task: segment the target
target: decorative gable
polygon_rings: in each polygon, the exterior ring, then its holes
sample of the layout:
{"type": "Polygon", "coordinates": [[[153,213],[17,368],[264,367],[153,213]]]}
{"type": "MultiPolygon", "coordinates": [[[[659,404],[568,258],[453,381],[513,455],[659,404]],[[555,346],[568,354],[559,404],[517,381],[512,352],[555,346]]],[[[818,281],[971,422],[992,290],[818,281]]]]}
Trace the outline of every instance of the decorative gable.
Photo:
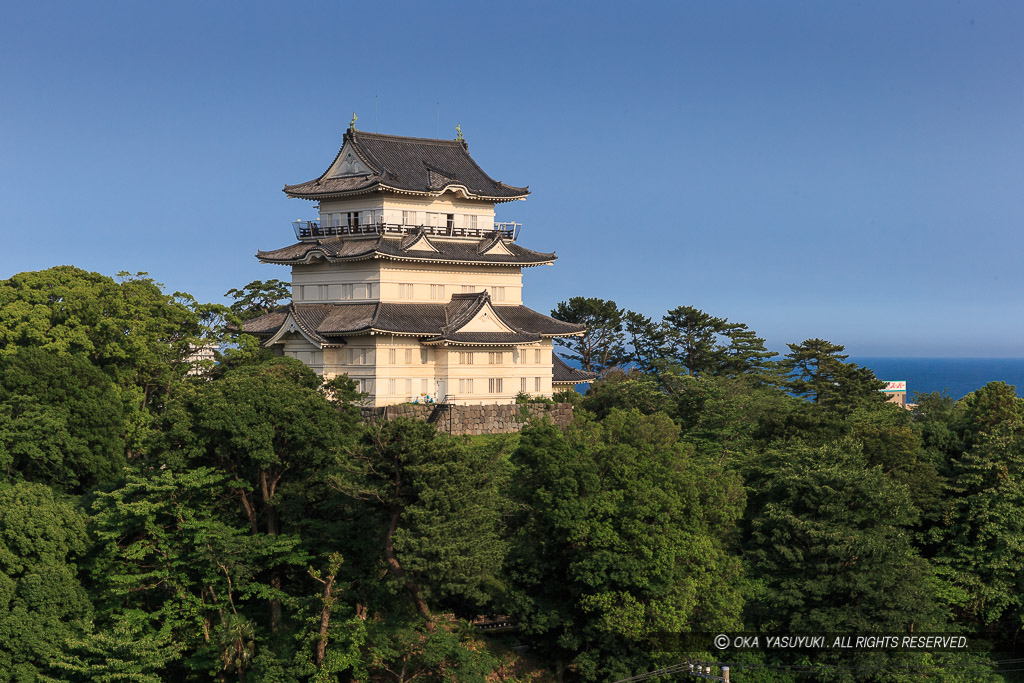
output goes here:
{"type": "Polygon", "coordinates": [[[346,140],[345,144],[332,165],[325,175],[324,178],[336,178],[341,177],[366,175],[374,173],[359,157],[350,141],[346,140]]]}
{"type": "Polygon", "coordinates": [[[517,333],[517,331],[505,324],[497,315],[489,301],[481,307],[481,308],[471,319],[457,329],[449,330],[449,333],[484,332],[517,333]]]}
{"type": "Polygon", "coordinates": [[[483,255],[503,255],[512,256],[513,254],[505,245],[501,239],[495,241],[493,245],[480,253],[483,255]]]}
{"type": "Polygon", "coordinates": [[[282,343],[285,337],[290,334],[299,334],[304,338],[312,345],[318,348],[322,348],[321,340],[315,339],[300,326],[293,313],[289,312],[284,322],[276,333],[262,345],[268,347],[278,343],[282,343]]]}

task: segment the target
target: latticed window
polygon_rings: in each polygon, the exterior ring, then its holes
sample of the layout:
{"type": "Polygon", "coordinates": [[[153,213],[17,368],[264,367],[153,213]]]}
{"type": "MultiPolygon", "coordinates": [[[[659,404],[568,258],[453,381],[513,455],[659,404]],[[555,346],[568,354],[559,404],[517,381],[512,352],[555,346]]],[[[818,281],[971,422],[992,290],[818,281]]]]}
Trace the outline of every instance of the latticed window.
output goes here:
{"type": "Polygon", "coordinates": [[[488,356],[489,364],[502,364],[504,361],[504,352],[489,352],[488,356]]]}
{"type": "Polygon", "coordinates": [[[503,389],[503,378],[489,378],[489,393],[495,394],[496,393],[502,393],[503,389]]]}

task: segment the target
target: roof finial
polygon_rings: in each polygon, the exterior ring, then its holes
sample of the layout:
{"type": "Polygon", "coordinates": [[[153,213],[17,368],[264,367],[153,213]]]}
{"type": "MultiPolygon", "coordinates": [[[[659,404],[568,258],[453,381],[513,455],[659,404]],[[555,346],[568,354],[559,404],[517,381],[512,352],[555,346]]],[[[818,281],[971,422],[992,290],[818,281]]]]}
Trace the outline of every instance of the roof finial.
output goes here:
{"type": "Polygon", "coordinates": [[[465,140],[464,139],[461,127],[461,123],[459,123],[455,128],[456,133],[457,131],[457,136],[456,140],[461,141],[465,140]]]}
{"type": "Polygon", "coordinates": [[[354,132],[356,129],[356,121],[358,120],[358,116],[353,112],[351,121],[350,122],[349,126],[354,132]]]}

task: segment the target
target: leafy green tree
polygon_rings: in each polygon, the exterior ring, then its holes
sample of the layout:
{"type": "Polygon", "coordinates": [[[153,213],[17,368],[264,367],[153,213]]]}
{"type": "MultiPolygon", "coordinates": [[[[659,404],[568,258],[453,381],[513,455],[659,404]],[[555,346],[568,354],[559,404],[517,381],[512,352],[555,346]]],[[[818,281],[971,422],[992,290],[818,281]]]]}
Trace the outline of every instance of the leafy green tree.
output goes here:
{"type": "Polygon", "coordinates": [[[514,498],[521,506],[511,525],[515,532],[507,573],[513,588],[508,602],[523,632],[536,638],[538,649],[582,678],[607,680],[650,668],[657,660],[659,634],[735,627],[740,607],[738,561],[726,551],[724,542],[742,509],[743,499],[738,480],[712,465],[697,461],[679,441],[679,430],[666,416],[614,410],[600,423],[578,421],[564,434],[549,423],[534,423],[524,429],[515,455],[514,498]]]}
{"type": "Polygon", "coordinates": [[[644,373],[652,373],[662,364],[666,353],[666,330],[662,323],[655,322],[650,318],[633,311],[625,311],[623,315],[623,328],[624,336],[630,350],[627,354],[627,360],[630,366],[644,373]]]}
{"type": "Polygon", "coordinates": [[[957,402],[954,413],[960,429],[964,451],[951,460],[948,489],[942,523],[932,528],[932,537],[938,550],[935,561],[952,590],[946,592],[959,617],[968,624],[989,629],[998,629],[1009,639],[1014,637],[1024,616],[1024,580],[1019,569],[1024,561],[1024,459],[1024,410],[1013,388],[1001,382],[992,382],[957,402]]]}
{"type": "Polygon", "coordinates": [[[200,347],[223,339],[225,306],[198,303],[186,293],[165,294],[160,285],[142,273],[121,275],[121,282],[65,265],[42,271],[21,273],[0,282],[0,356],[16,354],[20,349],[32,347],[54,354],[82,355],[111,378],[120,390],[130,455],[138,454],[148,432],[150,417],[162,408],[165,395],[194,367],[193,353],[200,347]]]}
{"type": "MultiPolygon", "coordinates": [[[[264,534],[272,540],[298,530],[305,511],[306,487],[320,478],[319,470],[333,466],[346,439],[338,413],[320,390],[321,379],[307,367],[291,359],[276,359],[233,368],[217,380],[206,382],[185,398],[186,409],[177,415],[178,423],[171,428],[185,457],[193,463],[209,465],[228,474],[234,484],[229,488],[254,538],[264,534]]],[[[269,629],[273,633],[281,626],[284,572],[287,565],[305,566],[305,557],[300,553],[265,566],[268,574],[269,629]]]]}
{"type": "MultiPolygon", "coordinates": [[[[888,476],[880,466],[871,466],[855,441],[847,440],[818,448],[797,444],[771,449],[757,458],[746,480],[749,497],[747,532],[742,548],[758,598],[747,603],[747,627],[766,632],[799,633],[897,633],[947,630],[942,613],[934,598],[932,573],[913,545],[911,531],[919,516],[906,486],[888,476]]],[[[850,666],[890,666],[893,662],[883,653],[855,653],[850,660],[828,652],[817,655],[815,661],[850,666]]],[[[843,680],[841,673],[834,673],[835,680],[843,680]]]]}
{"type": "Polygon", "coordinates": [[[623,312],[614,301],[595,298],[574,297],[560,303],[550,312],[553,318],[571,323],[586,325],[586,330],[582,336],[559,338],[556,342],[568,351],[567,358],[578,361],[586,371],[599,372],[607,368],[621,364],[626,357],[622,330],[623,312]]]}
{"type": "MultiPolygon", "coordinates": [[[[167,469],[143,473],[127,471],[124,485],[107,493],[99,493],[93,505],[95,531],[99,547],[91,569],[95,584],[103,588],[103,622],[125,625],[128,635],[152,644],[154,653],[162,652],[161,643],[173,643],[190,658],[183,666],[194,671],[212,670],[243,674],[251,658],[251,637],[243,638],[249,620],[241,612],[252,597],[268,593],[272,589],[259,579],[264,567],[280,563],[280,558],[292,555],[295,539],[252,538],[246,526],[237,522],[227,498],[230,488],[228,475],[201,466],[179,475],[167,469]]],[[[115,644],[96,636],[81,648],[88,660],[115,644]]]]}
{"type": "Polygon", "coordinates": [[[113,483],[125,464],[126,430],[122,393],[106,374],[81,354],[56,353],[35,347],[24,347],[6,355],[0,355],[0,470],[10,480],[21,479],[45,483],[69,493],[85,493],[97,485],[113,483]]]}
{"type": "Polygon", "coordinates": [[[584,409],[593,413],[599,418],[605,418],[614,408],[625,409],[634,408],[645,414],[650,414],[667,411],[671,406],[671,401],[659,384],[655,377],[638,373],[628,374],[619,370],[612,370],[596,381],[586,393],[581,405],[584,409]]]}
{"type": "Polygon", "coordinates": [[[719,342],[719,337],[726,331],[728,324],[726,319],[712,316],[691,306],[681,306],[667,312],[664,319],[672,359],[693,375],[718,372],[724,362],[724,350],[719,342]]]}
{"type": "Polygon", "coordinates": [[[21,482],[0,488],[0,681],[32,681],[47,673],[50,663],[63,648],[64,641],[85,632],[92,614],[92,607],[85,591],[79,582],[75,561],[86,552],[86,516],[69,501],[57,495],[48,487],[39,483],[21,482]]]}
{"type": "MultiPolygon", "coordinates": [[[[363,534],[370,532],[378,544],[353,549],[350,554],[364,554],[362,562],[386,567],[385,581],[406,593],[416,611],[426,618],[432,615],[431,604],[473,617],[501,590],[498,576],[506,547],[501,538],[503,505],[499,492],[506,470],[499,452],[462,446],[459,441],[438,433],[432,424],[401,419],[371,425],[351,462],[351,470],[336,482],[341,491],[364,507],[363,534]]],[[[373,597],[375,587],[372,581],[360,588],[362,603],[383,606],[380,599],[373,597]]]]}
{"type": "Polygon", "coordinates": [[[252,282],[240,289],[232,288],[224,295],[235,299],[229,309],[241,320],[248,320],[272,311],[278,307],[282,302],[290,300],[291,293],[289,284],[276,279],[264,281],[258,280],[252,282]]]}
{"type": "Polygon", "coordinates": [[[786,385],[793,394],[809,399],[812,403],[833,409],[850,408],[861,403],[882,403],[886,398],[879,392],[884,386],[868,368],[862,368],[853,363],[844,363],[848,356],[841,353],[845,347],[820,339],[809,339],[799,344],[788,344],[790,351],[781,363],[790,378],[786,385]]]}
{"type": "Polygon", "coordinates": [[[728,323],[724,331],[727,342],[724,349],[721,373],[730,376],[744,375],[757,378],[761,382],[775,384],[781,380],[781,375],[776,362],[772,359],[779,354],[766,349],[764,339],[759,336],[744,323],[728,323]]]}

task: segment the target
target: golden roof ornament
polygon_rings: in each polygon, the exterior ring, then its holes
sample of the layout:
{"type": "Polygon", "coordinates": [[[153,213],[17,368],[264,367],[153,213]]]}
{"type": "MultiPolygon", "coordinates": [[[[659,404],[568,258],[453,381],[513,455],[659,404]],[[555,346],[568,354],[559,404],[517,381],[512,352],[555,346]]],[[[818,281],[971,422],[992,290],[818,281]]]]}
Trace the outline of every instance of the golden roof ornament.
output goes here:
{"type": "Polygon", "coordinates": [[[353,112],[351,121],[350,122],[349,126],[354,132],[356,129],[356,121],[358,120],[358,116],[353,112]]]}
{"type": "Polygon", "coordinates": [[[455,128],[456,133],[457,131],[457,136],[456,140],[460,141],[464,141],[464,139],[461,127],[461,123],[459,123],[455,128]]]}

